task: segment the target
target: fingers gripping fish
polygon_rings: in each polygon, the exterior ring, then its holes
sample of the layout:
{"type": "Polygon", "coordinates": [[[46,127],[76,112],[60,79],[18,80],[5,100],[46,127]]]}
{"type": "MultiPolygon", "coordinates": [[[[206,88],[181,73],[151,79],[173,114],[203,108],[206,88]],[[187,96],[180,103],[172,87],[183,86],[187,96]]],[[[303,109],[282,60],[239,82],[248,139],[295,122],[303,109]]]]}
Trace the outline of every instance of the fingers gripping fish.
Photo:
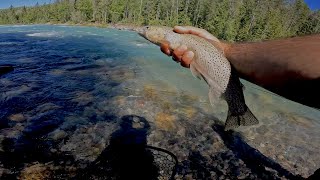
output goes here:
{"type": "Polygon", "coordinates": [[[245,103],[242,86],[237,73],[223,54],[223,52],[215,47],[215,46],[205,39],[191,34],[178,34],[174,32],[172,28],[160,26],[148,26],[139,30],[140,34],[145,38],[155,44],[159,45],[163,43],[167,43],[170,44],[170,48],[174,49],[182,45],[186,45],[194,54],[193,62],[190,65],[190,70],[194,76],[205,80],[209,87],[209,99],[212,106],[217,99],[220,98],[226,100],[229,109],[227,119],[225,123],[225,130],[236,128],[240,126],[248,126],[258,124],[259,122],[249,109],[245,103]]]}

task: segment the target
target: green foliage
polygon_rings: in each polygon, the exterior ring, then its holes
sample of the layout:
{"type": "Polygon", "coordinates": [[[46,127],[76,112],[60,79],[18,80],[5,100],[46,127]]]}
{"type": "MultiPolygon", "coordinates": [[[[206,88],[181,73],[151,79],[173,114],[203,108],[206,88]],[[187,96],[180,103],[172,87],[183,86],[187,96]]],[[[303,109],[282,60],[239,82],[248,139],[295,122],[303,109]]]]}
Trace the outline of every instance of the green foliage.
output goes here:
{"type": "Polygon", "coordinates": [[[230,41],[253,41],[265,39],[272,39],[284,37],[308,34],[320,32],[320,11],[315,12],[310,10],[303,0],[271,0],[267,1],[257,0],[56,0],[54,3],[45,5],[30,7],[21,7],[17,8],[11,7],[0,11],[0,24],[19,24],[42,23],[52,22],[53,23],[84,23],[93,22],[105,24],[110,23],[126,23],[140,25],[164,25],[168,26],[181,25],[190,25],[204,28],[219,38],[230,41]]]}

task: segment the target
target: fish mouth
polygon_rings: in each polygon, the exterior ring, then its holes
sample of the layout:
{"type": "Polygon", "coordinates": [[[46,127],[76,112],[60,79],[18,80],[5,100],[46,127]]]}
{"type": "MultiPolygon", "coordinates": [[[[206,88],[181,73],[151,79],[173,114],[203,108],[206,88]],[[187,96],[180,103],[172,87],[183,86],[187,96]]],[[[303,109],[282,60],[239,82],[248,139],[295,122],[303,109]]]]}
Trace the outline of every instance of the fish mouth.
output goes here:
{"type": "Polygon", "coordinates": [[[145,34],[146,36],[145,27],[141,27],[134,30],[141,36],[145,38],[146,38],[145,34]]]}
{"type": "Polygon", "coordinates": [[[144,38],[146,38],[145,35],[145,33],[138,32],[138,36],[139,35],[144,38]]]}
{"type": "MultiPolygon", "coordinates": [[[[150,40],[147,36],[146,30],[144,26],[143,28],[142,28],[137,31],[139,36],[140,36],[152,43],[155,44],[155,43],[150,40]]],[[[156,45],[158,45],[157,43],[156,45]]]]}

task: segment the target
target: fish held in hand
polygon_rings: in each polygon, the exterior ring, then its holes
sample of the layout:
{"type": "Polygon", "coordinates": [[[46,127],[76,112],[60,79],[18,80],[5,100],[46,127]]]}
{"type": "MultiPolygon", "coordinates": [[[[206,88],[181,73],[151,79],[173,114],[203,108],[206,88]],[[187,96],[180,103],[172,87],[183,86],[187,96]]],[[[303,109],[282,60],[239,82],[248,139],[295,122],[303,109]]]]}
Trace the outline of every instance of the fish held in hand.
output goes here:
{"type": "Polygon", "coordinates": [[[246,105],[243,93],[243,87],[237,74],[237,73],[226,58],[221,50],[205,39],[191,34],[180,34],[173,32],[173,29],[169,27],[159,26],[147,26],[138,30],[139,34],[151,42],[157,45],[165,43],[169,44],[171,49],[175,49],[185,44],[190,52],[191,51],[195,54],[192,62],[190,65],[190,70],[195,77],[205,80],[209,87],[209,99],[212,106],[214,106],[214,102],[221,98],[226,100],[229,109],[226,122],[225,123],[225,130],[229,130],[241,126],[248,126],[258,124],[259,122],[246,105]]]}

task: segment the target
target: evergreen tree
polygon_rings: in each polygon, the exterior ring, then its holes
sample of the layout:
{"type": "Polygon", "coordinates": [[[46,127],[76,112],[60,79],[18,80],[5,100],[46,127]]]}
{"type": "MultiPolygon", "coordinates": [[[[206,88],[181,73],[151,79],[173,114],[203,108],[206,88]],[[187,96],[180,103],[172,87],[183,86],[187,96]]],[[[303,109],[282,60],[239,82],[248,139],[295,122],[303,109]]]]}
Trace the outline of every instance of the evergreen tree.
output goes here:
{"type": "Polygon", "coordinates": [[[41,5],[37,4],[33,7],[21,7],[15,8],[12,6],[7,9],[0,10],[0,24],[16,24],[45,23],[49,22],[56,23],[84,23],[88,22],[105,23],[127,23],[139,25],[164,25],[168,26],[181,25],[191,25],[206,29],[219,38],[231,41],[241,41],[269,39],[315,33],[320,33],[320,11],[311,11],[303,0],[270,0],[266,1],[262,0],[57,0],[52,3],[41,5]]]}

